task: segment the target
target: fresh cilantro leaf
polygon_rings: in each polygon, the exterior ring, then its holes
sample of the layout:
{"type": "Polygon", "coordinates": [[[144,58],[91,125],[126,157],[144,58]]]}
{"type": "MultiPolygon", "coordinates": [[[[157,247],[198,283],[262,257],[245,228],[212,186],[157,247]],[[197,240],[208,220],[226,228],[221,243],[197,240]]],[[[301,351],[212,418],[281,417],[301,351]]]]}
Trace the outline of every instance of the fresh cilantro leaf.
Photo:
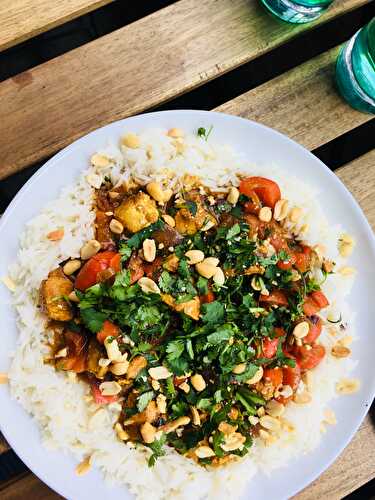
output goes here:
{"type": "Polygon", "coordinates": [[[186,349],[189,356],[193,361],[194,358],[194,352],[192,342],[190,339],[187,339],[186,344],[186,349]]]}
{"type": "Polygon", "coordinates": [[[215,391],[214,395],[214,399],[216,403],[220,403],[223,400],[222,391],[220,388],[219,390],[215,391]]]}
{"type": "Polygon", "coordinates": [[[199,295],[206,295],[208,292],[208,280],[205,278],[201,276],[200,276],[197,281],[196,286],[198,290],[199,295]]]}
{"type": "Polygon", "coordinates": [[[155,464],[157,459],[160,457],[165,455],[165,451],[163,448],[166,442],[167,437],[166,434],[162,434],[162,435],[159,439],[154,441],[153,443],[147,444],[147,445],[152,451],[153,452],[148,461],[148,466],[152,468],[155,464]]]}
{"type": "Polygon", "coordinates": [[[201,398],[197,403],[197,408],[201,410],[207,410],[213,405],[213,401],[211,399],[207,398],[201,398]]]}
{"type": "Polygon", "coordinates": [[[178,304],[185,303],[193,299],[195,295],[191,294],[182,294],[177,298],[175,303],[178,304]]]}
{"type": "Polygon", "coordinates": [[[184,342],[183,340],[175,340],[168,343],[166,348],[167,356],[168,361],[171,361],[175,359],[179,358],[184,351],[185,347],[184,342]]]}
{"type": "Polygon", "coordinates": [[[235,379],[239,382],[245,382],[254,376],[257,371],[258,371],[259,367],[256,365],[249,363],[251,364],[248,364],[244,373],[237,375],[235,375],[235,379]]]}
{"type": "Polygon", "coordinates": [[[166,293],[170,293],[173,289],[175,283],[175,279],[172,276],[168,271],[163,271],[158,281],[158,284],[161,290],[166,293]]]}
{"type": "Polygon", "coordinates": [[[128,287],[130,284],[130,271],[128,270],[122,270],[122,271],[116,274],[115,279],[113,286],[114,287],[128,287]]]}
{"type": "Polygon", "coordinates": [[[132,251],[132,249],[124,242],[120,242],[119,245],[119,252],[121,255],[121,262],[124,262],[130,258],[132,251]]]}
{"type": "Polygon", "coordinates": [[[182,204],[178,204],[179,208],[183,208],[188,209],[192,216],[195,216],[197,212],[197,203],[193,201],[188,200],[184,200],[184,203],[182,204]]]}
{"type": "Polygon", "coordinates": [[[223,304],[217,301],[214,301],[210,303],[203,304],[201,309],[203,313],[202,317],[203,323],[214,324],[220,323],[224,319],[224,313],[225,312],[223,304]]]}
{"type": "Polygon", "coordinates": [[[137,399],[137,408],[139,412],[141,412],[145,410],[149,402],[153,399],[155,395],[154,391],[149,391],[140,395],[137,399]]]}
{"type": "Polygon", "coordinates": [[[230,240],[231,239],[235,236],[239,234],[241,231],[239,223],[233,225],[233,226],[228,229],[226,236],[226,240],[230,240]]]}
{"type": "Polygon", "coordinates": [[[203,138],[207,141],[209,136],[211,133],[213,129],[213,125],[211,125],[207,132],[204,127],[199,127],[197,131],[197,135],[202,138],[203,138]]]}
{"type": "Polygon", "coordinates": [[[179,274],[182,278],[186,279],[190,278],[190,272],[189,265],[186,258],[181,258],[179,262],[178,268],[178,272],[179,274]]]}
{"type": "Polygon", "coordinates": [[[207,344],[213,346],[219,344],[225,341],[227,341],[233,336],[235,332],[235,328],[229,324],[224,324],[215,330],[214,332],[207,336],[207,344]]]}
{"type": "Polygon", "coordinates": [[[166,389],[169,396],[172,397],[176,394],[176,390],[174,386],[173,379],[173,377],[168,377],[170,378],[166,379],[166,389]]]}
{"type": "Polygon", "coordinates": [[[183,376],[185,372],[187,372],[189,368],[189,365],[187,361],[184,357],[181,356],[177,358],[169,359],[167,357],[167,363],[170,369],[175,375],[179,376],[183,376]]]}
{"type": "Polygon", "coordinates": [[[102,329],[104,321],[107,319],[107,315],[105,313],[97,311],[93,308],[89,307],[90,308],[81,309],[80,314],[81,314],[81,318],[85,326],[93,333],[97,333],[102,329]]]}
{"type": "Polygon", "coordinates": [[[140,231],[134,234],[131,238],[126,241],[126,245],[130,248],[132,249],[137,248],[135,249],[139,248],[145,239],[152,235],[153,232],[164,227],[164,222],[160,219],[158,219],[158,221],[152,224],[140,231]]]}
{"type": "Polygon", "coordinates": [[[216,456],[221,457],[225,456],[224,450],[219,446],[225,442],[225,434],[219,431],[215,431],[213,435],[213,439],[212,443],[216,456]]]}

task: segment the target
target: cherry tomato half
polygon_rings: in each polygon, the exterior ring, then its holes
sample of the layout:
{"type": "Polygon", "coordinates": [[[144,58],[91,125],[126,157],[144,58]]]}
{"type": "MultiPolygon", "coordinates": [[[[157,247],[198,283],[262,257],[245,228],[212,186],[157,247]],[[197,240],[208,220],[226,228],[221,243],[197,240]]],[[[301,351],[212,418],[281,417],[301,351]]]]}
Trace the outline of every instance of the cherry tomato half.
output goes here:
{"type": "Polygon", "coordinates": [[[311,248],[307,246],[303,246],[301,251],[297,252],[294,253],[294,259],[295,257],[294,266],[301,272],[305,272],[309,270],[311,265],[312,252],[311,248]]]}
{"type": "Polygon", "coordinates": [[[266,337],[262,342],[262,352],[261,356],[270,359],[274,357],[277,351],[277,350],[279,339],[277,338],[272,339],[268,337],[266,337]]]}
{"type": "Polygon", "coordinates": [[[308,370],[316,367],[321,362],[325,355],[325,349],[323,345],[317,344],[311,345],[313,346],[305,345],[295,348],[294,353],[301,370],[308,370]]]}
{"type": "Polygon", "coordinates": [[[303,310],[306,316],[310,316],[314,315],[318,312],[323,308],[328,307],[329,303],[323,292],[319,291],[314,291],[307,296],[304,301],[303,310]]]}
{"type": "Polygon", "coordinates": [[[200,302],[203,303],[210,303],[214,301],[215,301],[215,293],[210,290],[209,289],[208,293],[202,296],[200,296],[200,302]]]}
{"type": "Polygon", "coordinates": [[[296,261],[296,256],[293,254],[288,254],[288,255],[287,259],[283,260],[279,260],[277,263],[277,267],[282,270],[288,270],[292,268],[296,261]]]}
{"type": "Polygon", "coordinates": [[[69,370],[78,373],[84,372],[87,368],[87,338],[83,334],[69,330],[66,330],[64,334],[65,341],[68,348],[68,355],[64,358],[59,359],[57,363],[57,368],[64,370],[69,370]]]}
{"type": "Polygon", "coordinates": [[[103,324],[102,329],[98,332],[97,333],[97,339],[99,343],[104,344],[105,339],[110,336],[115,337],[119,336],[120,331],[119,327],[114,324],[110,321],[109,320],[105,320],[103,324]]]}
{"type": "Polygon", "coordinates": [[[320,335],[322,330],[322,321],[319,317],[314,315],[309,318],[305,318],[309,324],[309,331],[307,336],[303,338],[303,343],[308,344],[310,344],[316,341],[320,335]]]}
{"type": "Polygon", "coordinates": [[[269,295],[265,295],[261,294],[260,297],[260,302],[267,303],[272,305],[287,306],[288,302],[286,294],[281,290],[273,290],[269,295]]]}
{"type": "Polygon", "coordinates": [[[120,272],[120,265],[121,255],[115,252],[105,251],[97,254],[88,260],[82,267],[77,276],[75,283],[75,288],[82,291],[83,291],[99,282],[99,273],[111,267],[115,273],[120,272]]]}
{"type": "Polygon", "coordinates": [[[278,367],[274,367],[276,368],[268,368],[264,369],[264,371],[263,378],[265,382],[271,382],[273,386],[275,388],[279,386],[283,383],[283,373],[282,368],[278,367]]]}
{"type": "Polygon", "coordinates": [[[281,199],[281,193],[278,184],[271,180],[263,177],[249,177],[241,180],[239,189],[241,193],[247,196],[251,197],[252,192],[255,192],[263,204],[272,208],[275,206],[276,202],[281,199]]]}

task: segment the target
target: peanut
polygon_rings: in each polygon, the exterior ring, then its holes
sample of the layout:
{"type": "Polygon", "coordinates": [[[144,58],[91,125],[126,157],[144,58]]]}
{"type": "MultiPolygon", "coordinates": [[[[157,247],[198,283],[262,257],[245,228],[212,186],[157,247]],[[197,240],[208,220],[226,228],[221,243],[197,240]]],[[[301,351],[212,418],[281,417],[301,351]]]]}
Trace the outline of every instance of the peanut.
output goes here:
{"type": "Polygon", "coordinates": [[[125,146],[132,149],[136,149],[140,147],[140,141],[139,137],[135,134],[130,132],[123,137],[121,143],[125,146]]]}
{"type": "Polygon", "coordinates": [[[274,212],[273,216],[276,221],[280,221],[286,218],[288,213],[288,200],[284,199],[281,199],[275,203],[274,212]]]}
{"type": "Polygon", "coordinates": [[[197,392],[199,392],[203,391],[206,387],[206,383],[202,375],[198,374],[194,374],[191,378],[190,380],[192,385],[197,392]]]}
{"type": "Polygon", "coordinates": [[[359,380],[355,379],[348,379],[344,378],[336,384],[336,392],[340,394],[345,395],[354,393],[358,391],[360,387],[360,383],[359,380]]]}
{"type": "Polygon", "coordinates": [[[178,128],[173,128],[169,129],[167,134],[169,137],[176,138],[180,138],[184,137],[184,132],[182,129],[178,128]]]}
{"type": "Polygon", "coordinates": [[[64,274],[68,276],[73,274],[74,273],[81,267],[81,261],[77,259],[74,259],[69,261],[63,266],[63,270],[64,274]]]}
{"type": "Polygon", "coordinates": [[[145,422],[140,428],[140,432],[145,443],[149,444],[155,441],[156,429],[153,425],[148,422],[145,422]]]}
{"type": "Polygon", "coordinates": [[[345,358],[347,357],[351,354],[351,350],[347,347],[343,345],[337,344],[336,345],[332,347],[331,352],[332,356],[336,357],[337,358],[345,358]]]}
{"type": "Polygon", "coordinates": [[[95,167],[102,168],[107,167],[110,163],[110,162],[109,158],[103,155],[96,153],[91,158],[91,165],[95,167]]]}
{"type": "Polygon", "coordinates": [[[167,214],[163,214],[165,215],[162,215],[163,220],[171,227],[175,227],[176,223],[175,224],[175,219],[171,216],[167,214]]]}
{"type": "Polygon", "coordinates": [[[169,378],[172,374],[171,373],[166,367],[162,366],[157,366],[159,367],[154,367],[149,369],[148,372],[152,379],[156,380],[160,380],[169,378]]]}
{"type": "Polygon", "coordinates": [[[93,239],[88,241],[88,242],[84,244],[80,251],[81,259],[83,260],[87,260],[97,254],[101,247],[101,245],[97,240],[93,239]]]}
{"type": "Polygon", "coordinates": [[[240,194],[238,189],[237,188],[232,186],[229,190],[227,198],[228,203],[235,205],[237,203],[240,194]]]}
{"type": "Polygon", "coordinates": [[[262,207],[260,211],[258,216],[261,221],[264,222],[270,222],[272,218],[272,212],[271,208],[267,207],[262,207]]]}
{"type": "Polygon", "coordinates": [[[156,247],[155,240],[151,239],[145,239],[143,242],[143,253],[144,257],[147,262],[152,262],[155,260],[156,254],[156,247]]]}
{"type": "Polygon", "coordinates": [[[124,230],[124,228],[123,224],[119,221],[115,219],[112,219],[109,226],[111,231],[115,234],[122,234],[124,230]]]}
{"type": "Polygon", "coordinates": [[[195,449],[195,455],[199,458],[209,458],[215,456],[215,453],[213,449],[208,446],[204,445],[202,445],[195,449]]]}
{"type": "Polygon", "coordinates": [[[160,294],[161,293],[159,288],[157,284],[151,279],[146,277],[143,277],[138,280],[138,283],[142,291],[147,294],[150,293],[160,294]]]}
{"type": "Polygon", "coordinates": [[[193,265],[202,262],[204,259],[204,253],[200,250],[190,250],[186,252],[185,255],[188,259],[188,263],[191,265],[193,265]]]}
{"type": "Polygon", "coordinates": [[[302,321],[295,326],[293,330],[293,334],[297,339],[301,339],[307,336],[309,332],[309,323],[306,321],[302,321]]]}
{"type": "Polygon", "coordinates": [[[218,267],[213,277],[213,282],[219,286],[220,286],[224,285],[225,281],[225,276],[223,270],[219,267],[218,267]]]}

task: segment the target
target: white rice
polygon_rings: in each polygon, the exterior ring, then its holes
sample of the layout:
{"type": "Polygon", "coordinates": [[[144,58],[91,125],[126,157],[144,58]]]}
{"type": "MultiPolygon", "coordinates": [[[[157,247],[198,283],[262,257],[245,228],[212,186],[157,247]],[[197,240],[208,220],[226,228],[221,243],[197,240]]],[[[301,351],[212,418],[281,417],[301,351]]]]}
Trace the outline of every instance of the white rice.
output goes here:
{"type": "MultiPolygon", "coordinates": [[[[153,129],[140,134],[141,148],[133,149],[112,145],[99,152],[112,159],[111,165],[102,169],[91,167],[82,174],[75,184],[64,189],[58,199],[52,202],[28,224],[21,238],[17,261],[10,270],[10,275],[17,285],[14,297],[20,335],[17,349],[9,374],[12,394],[37,421],[46,447],[72,453],[79,461],[90,455],[92,465],[100,468],[108,481],[126,485],[137,498],[160,499],[166,498],[187,499],[239,497],[252,476],[259,471],[267,473],[276,467],[317,447],[321,439],[323,414],[330,400],[335,397],[335,385],[342,377],[346,377],[356,363],[348,359],[337,359],[328,354],[318,368],[312,372],[312,402],[304,405],[289,404],[283,417],[287,428],[272,446],[266,446],[259,439],[244,459],[219,469],[208,471],[171,449],[152,469],[147,466],[148,449],[134,448],[118,440],[112,428],[120,411],[119,403],[100,408],[93,402],[86,384],[78,381],[70,374],[55,371],[53,367],[42,362],[48,351],[44,344],[48,335],[44,328],[44,319],[37,307],[37,294],[41,280],[64,259],[79,256],[79,249],[86,240],[93,237],[92,189],[87,180],[93,174],[110,177],[115,184],[121,184],[132,176],[143,183],[153,180],[164,182],[167,176],[169,185],[177,188],[184,173],[202,176],[206,185],[217,190],[226,190],[229,184],[238,185],[236,172],[267,176],[279,182],[283,197],[289,200],[290,206],[303,207],[303,215],[296,229],[308,224],[302,238],[312,245],[324,242],[327,257],[335,261],[338,269],[344,264],[337,250],[338,240],[342,232],[341,228],[329,225],[316,201],[317,193],[297,179],[285,175],[285,170],[276,166],[262,168],[252,165],[229,147],[217,144],[189,135],[182,140],[185,147],[183,154],[177,154],[175,141],[166,135],[166,130],[153,129]],[[58,242],[50,242],[46,237],[47,233],[61,227],[65,230],[64,238],[58,242]]],[[[340,312],[347,327],[345,334],[354,336],[354,318],[345,300],[354,279],[337,274],[329,277],[323,288],[331,303],[330,308],[322,314],[323,319],[331,310],[340,312]]],[[[321,339],[330,353],[330,347],[344,334],[334,326],[324,330],[321,339]]]]}

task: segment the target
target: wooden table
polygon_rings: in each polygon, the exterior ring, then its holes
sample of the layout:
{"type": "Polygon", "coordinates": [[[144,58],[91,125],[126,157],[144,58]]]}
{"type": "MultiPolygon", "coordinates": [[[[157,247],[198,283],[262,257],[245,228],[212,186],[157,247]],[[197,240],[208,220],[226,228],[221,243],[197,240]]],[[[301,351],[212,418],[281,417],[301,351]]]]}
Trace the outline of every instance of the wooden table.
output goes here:
{"type": "MultiPolygon", "coordinates": [[[[374,117],[353,110],[338,96],[333,83],[334,65],[339,45],[370,19],[375,3],[364,0],[339,0],[316,22],[306,25],[289,25],[276,20],[264,11],[257,0],[200,0],[156,1],[154,7],[145,6],[147,0],[140,0],[138,20],[127,25],[125,15],[122,27],[12,77],[0,83],[0,179],[5,179],[50,156],[74,140],[94,129],[118,119],[148,110],[186,107],[212,109],[249,118],[273,127],[294,139],[327,161],[357,199],[374,229],[375,226],[375,180],[374,117]]],[[[4,50],[107,4],[102,10],[114,8],[109,0],[69,0],[52,5],[46,0],[16,0],[0,3],[0,50],[4,50]]],[[[351,443],[331,467],[318,479],[298,495],[297,499],[342,498],[375,477],[375,430],[368,415],[351,443]]],[[[50,499],[59,497],[29,471],[0,483],[1,499],[50,499]]],[[[0,454],[7,452],[8,446],[0,435],[0,454]]],[[[21,186],[24,177],[13,177],[21,186]]]]}

